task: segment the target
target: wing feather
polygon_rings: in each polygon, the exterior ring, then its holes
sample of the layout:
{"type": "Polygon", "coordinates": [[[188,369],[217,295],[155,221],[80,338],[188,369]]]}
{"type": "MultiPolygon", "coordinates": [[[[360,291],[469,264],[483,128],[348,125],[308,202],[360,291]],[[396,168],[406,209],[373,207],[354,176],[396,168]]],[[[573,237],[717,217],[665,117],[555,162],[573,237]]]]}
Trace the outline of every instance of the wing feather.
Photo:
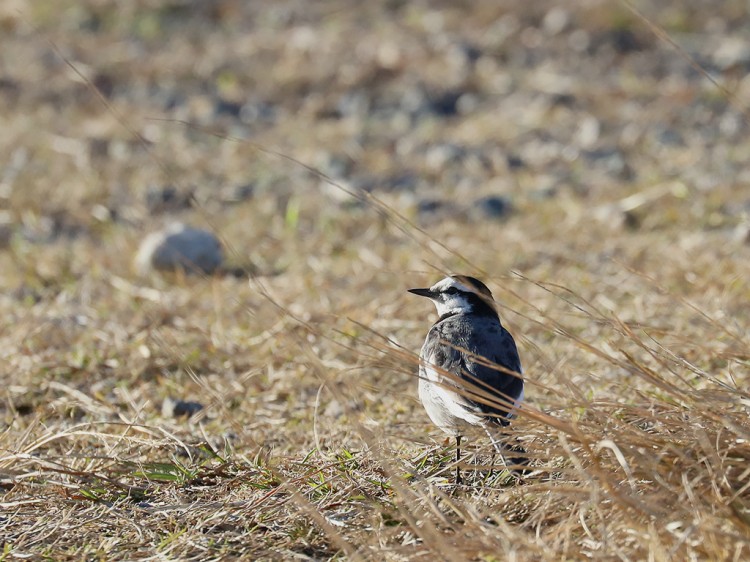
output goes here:
{"type": "MultiPolygon", "coordinates": [[[[523,397],[523,380],[520,376],[522,369],[515,342],[510,334],[499,322],[487,322],[476,327],[473,323],[444,321],[432,327],[436,332],[430,353],[424,356],[431,358],[431,363],[440,369],[433,370],[433,376],[441,370],[451,373],[456,377],[468,383],[465,387],[476,395],[491,394],[480,399],[474,399],[461,394],[460,407],[474,415],[481,414],[492,416],[498,423],[507,423],[506,419],[512,417],[512,409],[505,406],[509,403],[517,407],[523,397]],[[494,401],[491,397],[497,397],[497,404],[485,403],[494,401]],[[457,342],[452,346],[449,342],[457,342]]],[[[443,384],[459,386],[460,381],[443,376],[443,384]]]]}

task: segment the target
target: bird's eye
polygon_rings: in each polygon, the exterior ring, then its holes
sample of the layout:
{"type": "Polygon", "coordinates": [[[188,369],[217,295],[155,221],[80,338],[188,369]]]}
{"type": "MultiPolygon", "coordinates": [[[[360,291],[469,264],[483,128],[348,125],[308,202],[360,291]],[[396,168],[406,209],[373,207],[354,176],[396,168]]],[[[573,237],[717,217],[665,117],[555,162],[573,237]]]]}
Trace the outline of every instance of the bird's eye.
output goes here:
{"type": "Polygon", "coordinates": [[[450,287],[444,292],[447,294],[451,294],[451,295],[459,293],[458,292],[458,290],[454,287],[450,287]]]}

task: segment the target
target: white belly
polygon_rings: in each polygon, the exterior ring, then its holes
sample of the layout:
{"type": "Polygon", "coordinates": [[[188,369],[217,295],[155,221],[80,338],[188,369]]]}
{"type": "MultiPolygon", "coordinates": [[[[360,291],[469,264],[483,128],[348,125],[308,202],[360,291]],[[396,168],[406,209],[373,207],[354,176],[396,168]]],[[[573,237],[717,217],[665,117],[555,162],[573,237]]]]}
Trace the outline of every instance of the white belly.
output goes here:
{"type": "Polygon", "coordinates": [[[472,404],[458,393],[449,388],[445,383],[441,383],[439,374],[428,366],[420,367],[419,397],[428,415],[434,424],[446,433],[453,436],[460,435],[467,425],[476,426],[486,424],[487,420],[484,416],[474,413],[470,410],[475,408],[472,404]]]}

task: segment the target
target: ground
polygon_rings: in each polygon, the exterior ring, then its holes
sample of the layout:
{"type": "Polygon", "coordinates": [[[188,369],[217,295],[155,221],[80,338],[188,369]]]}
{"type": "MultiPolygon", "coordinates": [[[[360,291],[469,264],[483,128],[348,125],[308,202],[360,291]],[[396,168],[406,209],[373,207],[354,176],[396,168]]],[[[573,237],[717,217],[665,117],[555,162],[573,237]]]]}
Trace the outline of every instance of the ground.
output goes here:
{"type": "Polygon", "coordinates": [[[102,560],[347,559],[398,560],[745,560],[750,558],[749,374],[750,152],[747,105],[750,98],[750,16],[747,2],[489,2],[215,1],[8,0],[0,8],[0,315],[0,381],[3,387],[0,411],[0,559],[102,560]],[[478,276],[492,289],[504,323],[516,337],[525,371],[527,403],[512,428],[529,452],[535,472],[519,484],[503,470],[484,435],[468,435],[464,486],[454,486],[453,444],[431,425],[417,398],[417,354],[434,315],[431,305],[405,291],[437,282],[447,271],[478,276]],[[132,262],[143,237],[175,220],[211,231],[222,239],[227,265],[216,275],[139,273],[132,262]],[[180,400],[204,406],[188,419],[165,406],[180,400]]]}

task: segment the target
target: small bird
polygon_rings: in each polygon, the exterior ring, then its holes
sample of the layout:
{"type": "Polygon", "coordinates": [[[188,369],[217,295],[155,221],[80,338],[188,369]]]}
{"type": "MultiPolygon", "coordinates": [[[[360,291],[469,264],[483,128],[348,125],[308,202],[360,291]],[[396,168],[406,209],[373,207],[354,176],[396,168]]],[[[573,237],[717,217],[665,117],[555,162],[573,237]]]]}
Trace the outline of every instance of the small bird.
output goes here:
{"type": "Polygon", "coordinates": [[[483,428],[506,465],[525,465],[529,461],[523,457],[511,458],[509,464],[503,455],[503,450],[523,455],[525,451],[518,445],[500,445],[488,430],[490,425],[507,426],[524,397],[524,384],[520,360],[513,337],[502,325],[491,293],[485,284],[471,276],[453,275],[443,279],[429,288],[408,289],[410,293],[429,298],[436,307],[439,318],[429,331],[420,354],[419,381],[419,397],[429,417],[442,431],[456,438],[456,484],[462,483],[458,464],[461,458],[460,445],[463,431],[470,425],[483,428]]]}

